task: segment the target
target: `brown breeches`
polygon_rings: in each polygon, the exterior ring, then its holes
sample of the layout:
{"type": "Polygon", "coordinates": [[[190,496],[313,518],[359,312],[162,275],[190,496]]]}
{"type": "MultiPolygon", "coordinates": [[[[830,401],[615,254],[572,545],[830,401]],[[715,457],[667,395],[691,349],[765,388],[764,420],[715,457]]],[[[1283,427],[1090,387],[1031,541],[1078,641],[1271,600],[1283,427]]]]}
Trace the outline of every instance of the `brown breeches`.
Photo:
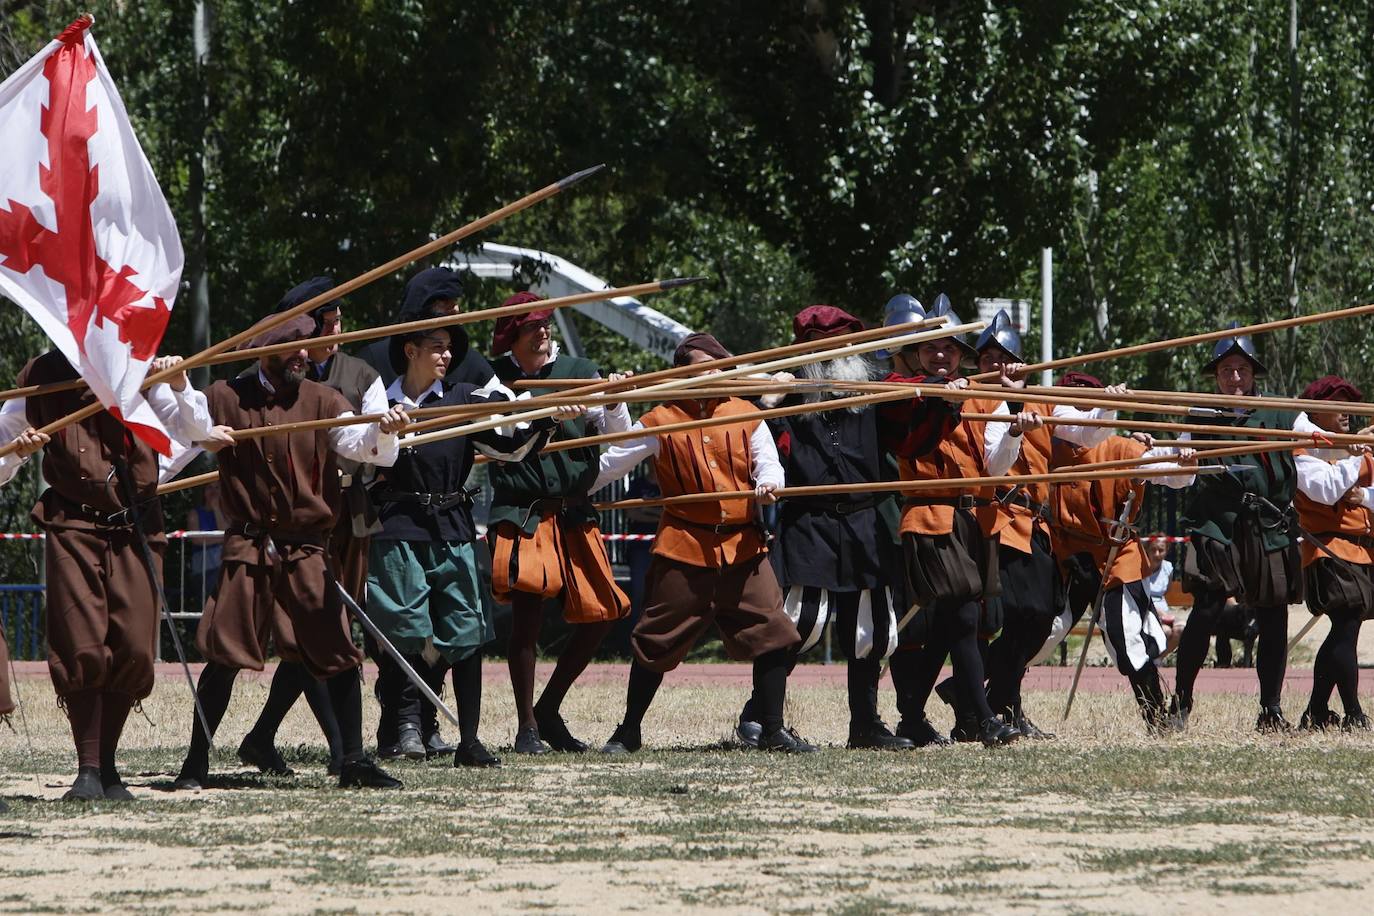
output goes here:
{"type": "Polygon", "coordinates": [[[7,715],[15,709],[15,704],[11,693],[10,682],[9,651],[4,636],[3,629],[0,629],[0,716],[7,715]]]}
{"type": "Polygon", "coordinates": [[[562,596],[564,617],[568,623],[590,623],[618,620],[630,612],[630,600],[616,584],[599,528],[591,522],[578,524],[564,521],[554,513],[543,518],[534,534],[528,535],[511,522],[500,522],[491,531],[493,596],[498,602],[509,603],[511,592],[522,592],[548,598],[562,596]]]}
{"type": "Polygon", "coordinates": [[[784,598],[766,554],[760,554],[751,560],[720,568],[696,567],[654,555],[646,575],[646,607],[631,636],[634,658],[651,671],[668,672],[677,666],[714,622],[719,629],[728,654],[735,660],[751,660],[771,650],[799,647],[801,640],[797,630],[784,611],[784,598]]]}
{"type": "Polygon", "coordinates": [[[321,680],[357,667],[363,655],[353,642],[349,621],[325,550],[320,546],[276,543],[276,558],[238,535],[226,535],[225,557],[217,590],[204,611],[197,634],[197,644],[206,659],[230,668],[263,670],[270,636],[283,660],[301,662],[312,676],[321,680]]]}
{"type": "Polygon", "coordinates": [[[366,606],[365,593],[371,536],[357,537],[352,534],[351,517],[344,515],[332,534],[329,545],[329,554],[339,582],[359,606],[366,606]]]}
{"type": "MultiPolygon", "coordinates": [[[[49,672],[59,697],[87,690],[124,694],[139,700],[151,693],[159,614],[157,596],[134,531],[130,527],[98,530],[50,529],[46,541],[47,584],[46,605],[49,672]]],[[[151,544],[157,576],[161,577],[165,541],[151,544]]]]}

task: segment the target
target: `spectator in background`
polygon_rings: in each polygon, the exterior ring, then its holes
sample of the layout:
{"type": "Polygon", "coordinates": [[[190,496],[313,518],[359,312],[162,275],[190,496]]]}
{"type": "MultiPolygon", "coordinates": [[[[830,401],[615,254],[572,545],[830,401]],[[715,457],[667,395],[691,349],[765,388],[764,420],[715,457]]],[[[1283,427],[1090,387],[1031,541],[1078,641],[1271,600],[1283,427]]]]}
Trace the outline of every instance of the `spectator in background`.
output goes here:
{"type": "Polygon", "coordinates": [[[1167,655],[1175,650],[1182,635],[1183,628],[1171,612],[1167,597],[1174,570],[1173,564],[1167,559],[1168,541],[1162,538],[1143,538],[1145,565],[1143,582],[1156,614],[1165,633],[1167,642],[1163,655],[1167,655]]]}

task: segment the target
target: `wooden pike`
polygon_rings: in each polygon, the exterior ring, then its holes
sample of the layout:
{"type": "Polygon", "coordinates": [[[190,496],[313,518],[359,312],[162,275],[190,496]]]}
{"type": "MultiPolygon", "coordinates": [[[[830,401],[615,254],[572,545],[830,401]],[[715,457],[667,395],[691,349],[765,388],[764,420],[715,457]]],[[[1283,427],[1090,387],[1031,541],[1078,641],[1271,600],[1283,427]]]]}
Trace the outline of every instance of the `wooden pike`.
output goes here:
{"type": "MultiPolygon", "coordinates": [[[[1052,360],[1024,366],[1024,374],[1125,357],[1212,341],[1232,336],[1251,335],[1370,314],[1374,314],[1374,303],[1309,315],[1289,318],[1175,338],[1052,360]]],[[[983,373],[969,378],[978,382],[997,378],[996,373],[983,373]]]]}
{"type": "MultiPolygon", "coordinates": [[[[454,244],[468,236],[567,189],[605,167],[598,165],[572,174],[516,201],[506,205],[443,236],[393,259],[293,308],[272,316],[183,360],[179,365],[160,372],[150,373],[143,383],[144,389],[184,371],[201,365],[211,358],[269,329],[353,292],[413,262],[454,244]]],[[[105,408],[97,402],[46,425],[38,431],[49,435],[66,426],[94,415],[105,408]]],[[[0,456],[12,453],[16,446],[12,442],[0,446],[0,456]]]]}
{"type": "MultiPolygon", "coordinates": [[[[944,316],[887,327],[880,327],[750,352],[712,361],[711,366],[722,370],[798,354],[839,348],[851,344],[857,344],[941,326],[949,321],[944,316]]],[[[641,388],[659,382],[698,375],[701,370],[695,366],[677,366],[617,380],[581,380],[577,379],[517,380],[510,386],[517,390],[536,389],[570,389],[582,394],[592,394],[641,388]]],[[[752,380],[736,379],[742,381],[770,383],[767,379],[752,380]]]]}
{"type": "Polygon", "coordinates": [[[189,477],[178,479],[159,485],[156,492],[160,496],[170,493],[193,488],[211,483],[218,478],[218,471],[213,471],[189,477]]]}
{"type": "MultiPolygon", "coordinates": [[[[628,440],[741,423],[876,404],[904,399],[909,396],[896,390],[827,400],[819,402],[766,409],[746,415],[716,416],[651,427],[557,441],[548,444],[541,450],[541,454],[571,449],[599,446],[628,440]]],[[[402,448],[408,444],[403,439],[402,448]]]]}
{"type": "MultiPolygon", "coordinates": [[[[1148,432],[1162,432],[1195,433],[1206,435],[1215,435],[1227,428],[1213,425],[1127,419],[1060,418],[1044,417],[1046,425],[1077,425],[1103,428],[1136,430],[1148,432]]],[[[1236,427],[1252,439],[1279,439],[1297,441],[1309,447],[1326,448],[1344,445],[1374,445],[1374,435],[1345,434],[1324,432],[1316,435],[1292,430],[1251,427],[1236,427]]],[[[1011,422],[1012,416],[997,414],[964,414],[964,419],[998,422],[1011,422]]],[[[1234,444],[1243,444],[1245,440],[1237,440],[1234,444]]]]}
{"type": "Polygon", "coordinates": [[[342,344],[498,319],[506,316],[566,307],[613,298],[648,296],[703,281],[705,277],[686,277],[656,280],[624,287],[591,291],[537,301],[457,313],[450,315],[358,330],[224,353],[209,358],[205,364],[228,363],[298,350],[342,344]]]}
{"type": "MultiPolygon", "coordinates": [[[[1199,453],[1199,458],[1213,459],[1223,457],[1293,450],[1305,447],[1305,443],[1291,442],[1268,442],[1264,443],[1244,443],[1237,447],[1209,449],[1199,453]]],[[[1149,457],[1142,456],[1134,458],[1120,459],[1076,465],[1063,465],[1050,469],[1055,472],[1069,472],[1076,469],[1093,471],[1120,468],[1135,467],[1145,464],[1168,462],[1171,458],[1155,456],[1149,457]]]]}
{"type": "MultiPolygon", "coordinates": [[[[720,382],[746,374],[781,370],[809,363],[824,361],[838,357],[858,354],[893,346],[903,346],[929,339],[936,339],[953,334],[981,330],[985,323],[975,322],[969,324],[929,331],[922,331],[842,346],[747,366],[739,366],[715,373],[700,365],[693,367],[699,375],[671,380],[663,383],[635,389],[640,394],[681,391],[694,385],[715,387],[720,382]]],[[[516,422],[530,421],[550,416],[558,408],[544,408],[510,415],[497,420],[490,420],[444,429],[414,437],[409,440],[410,447],[455,436],[464,435],[516,422]]]]}
{"type": "MultiPolygon", "coordinates": [[[[1304,411],[1333,412],[1362,415],[1374,414],[1374,403],[1280,397],[1263,395],[1227,395],[1219,393],[1195,392],[1172,392],[1153,390],[1131,390],[1121,397],[1125,399],[1149,403],[1161,401],[1183,401],[1211,407],[1228,407],[1242,410],[1271,409],[1296,412],[1304,411]]],[[[1028,386],[1028,390],[1049,391],[1055,389],[1042,386],[1028,386]]]]}
{"type": "MultiPolygon", "coordinates": [[[[1081,473],[1054,473],[967,478],[933,479],[914,481],[882,481],[866,483],[788,487],[777,489],[774,494],[779,498],[889,492],[919,492],[932,489],[977,489],[1021,484],[1075,482],[1086,480],[1137,477],[1177,476],[1182,473],[1220,473],[1226,469],[1222,466],[1204,465],[1197,468],[1186,468],[1092,471],[1081,473]]],[[[717,493],[696,493],[653,499],[622,500],[594,505],[598,511],[621,509],[660,507],[698,503],[753,499],[757,496],[752,489],[717,493]]]]}

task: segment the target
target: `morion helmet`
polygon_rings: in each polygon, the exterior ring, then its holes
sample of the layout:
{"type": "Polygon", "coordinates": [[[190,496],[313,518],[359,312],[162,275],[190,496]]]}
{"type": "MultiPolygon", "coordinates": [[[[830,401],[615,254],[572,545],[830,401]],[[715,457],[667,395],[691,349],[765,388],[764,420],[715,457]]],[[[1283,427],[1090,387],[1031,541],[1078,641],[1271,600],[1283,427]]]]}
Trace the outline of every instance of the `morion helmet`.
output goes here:
{"type": "MultiPolygon", "coordinates": [[[[1218,364],[1227,357],[1237,353],[1248,358],[1253,365],[1255,376],[1267,375],[1267,368],[1258,358],[1252,338],[1248,335],[1220,337],[1214,344],[1211,359],[1202,368],[1202,373],[1209,374],[1214,372],[1218,364]]],[[[1232,321],[1231,328],[1239,328],[1238,322],[1232,321]]]]}

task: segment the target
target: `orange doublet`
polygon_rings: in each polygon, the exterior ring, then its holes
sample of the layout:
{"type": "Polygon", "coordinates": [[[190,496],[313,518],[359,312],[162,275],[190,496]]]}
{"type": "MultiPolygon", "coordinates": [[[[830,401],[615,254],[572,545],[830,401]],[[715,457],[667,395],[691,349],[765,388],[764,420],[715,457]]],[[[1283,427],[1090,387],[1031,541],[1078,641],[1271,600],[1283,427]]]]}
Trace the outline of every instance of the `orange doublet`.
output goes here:
{"type": "MultiPolygon", "coordinates": [[[[1307,531],[1323,539],[1329,552],[1344,560],[1361,565],[1374,564],[1374,546],[1361,546],[1353,540],[1336,536],[1326,540],[1329,533],[1348,535],[1353,538],[1374,536],[1374,513],[1369,508],[1348,503],[1343,498],[1334,505],[1323,505],[1302,494],[1299,489],[1294,499],[1300,525],[1307,531]]],[[[1365,454],[1355,487],[1374,486],[1374,459],[1365,454]]],[[[1324,554],[1304,539],[1301,543],[1302,563],[1305,568],[1324,554]]],[[[1294,455],[1313,455],[1309,450],[1299,450],[1294,455]]]]}
{"type": "MultiPolygon", "coordinates": [[[[1054,484],[1052,505],[1055,524],[1051,533],[1055,553],[1062,563],[1074,553],[1089,552],[1099,569],[1105,562],[1112,547],[1107,538],[1111,528],[1110,522],[1119,516],[1128,494],[1135,493],[1131,522],[1141,511],[1145,486],[1143,480],[1132,478],[1075,481],[1054,484]]],[[[1097,446],[1077,449],[1061,440],[1053,440],[1053,453],[1057,467],[1139,457],[1147,450],[1144,445],[1126,437],[1113,436],[1097,446]]],[[[1110,569],[1106,571],[1104,587],[1108,589],[1143,578],[1143,556],[1138,540],[1132,535],[1120,548],[1110,569]]]]}
{"type": "MultiPolygon", "coordinates": [[[[642,415],[640,422],[646,428],[712,417],[739,416],[740,423],[659,435],[659,451],[654,463],[662,496],[747,490],[754,488],[750,438],[761,423],[756,406],[734,397],[724,400],[667,402],[642,415]]],[[[704,567],[719,567],[744,562],[766,550],[761,528],[756,523],[755,502],[746,498],[665,507],[652,553],[686,564],[704,567]]]]}
{"type": "MultiPolygon", "coordinates": [[[[902,480],[961,479],[987,476],[984,448],[984,422],[961,419],[933,452],[914,459],[898,458],[899,473],[902,480]]],[[[946,504],[922,505],[925,500],[957,499],[968,494],[989,500],[992,496],[992,487],[981,488],[971,494],[967,488],[951,487],[924,490],[911,494],[911,500],[904,506],[900,528],[902,534],[940,535],[950,534],[953,529],[955,506],[946,504]]],[[[978,515],[984,536],[993,536],[1009,521],[1009,517],[993,510],[978,515]]],[[[963,413],[993,413],[1002,402],[983,399],[964,401],[963,413]]]]}

